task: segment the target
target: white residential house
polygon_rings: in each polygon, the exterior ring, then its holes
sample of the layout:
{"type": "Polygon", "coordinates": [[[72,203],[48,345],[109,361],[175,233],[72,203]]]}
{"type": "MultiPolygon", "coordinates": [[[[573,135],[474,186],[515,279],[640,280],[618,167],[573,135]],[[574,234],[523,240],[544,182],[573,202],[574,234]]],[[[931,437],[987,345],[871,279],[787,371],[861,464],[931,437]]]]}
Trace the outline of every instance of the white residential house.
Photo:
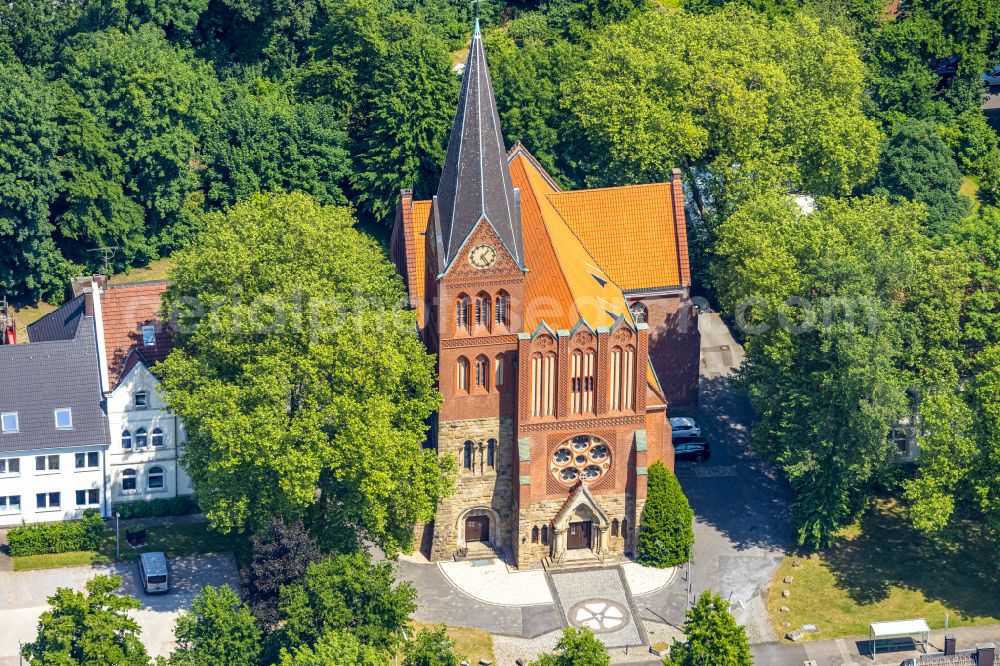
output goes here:
{"type": "Polygon", "coordinates": [[[94,319],[86,315],[84,301],[78,297],[50,315],[51,339],[25,344],[0,345],[0,372],[5,386],[0,395],[0,526],[79,518],[85,508],[97,508],[104,516],[108,513],[106,452],[111,441],[101,391],[94,319]]]}
{"type": "Polygon", "coordinates": [[[183,450],[185,436],[181,420],[168,411],[161,395],[159,381],[150,371],[138,351],[132,351],[135,358],[126,363],[127,370],[107,397],[107,408],[112,441],[108,453],[109,486],[112,504],[137,500],[148,500],[192,494],[193,490],[190,479],[178,462],[183,450]]]}

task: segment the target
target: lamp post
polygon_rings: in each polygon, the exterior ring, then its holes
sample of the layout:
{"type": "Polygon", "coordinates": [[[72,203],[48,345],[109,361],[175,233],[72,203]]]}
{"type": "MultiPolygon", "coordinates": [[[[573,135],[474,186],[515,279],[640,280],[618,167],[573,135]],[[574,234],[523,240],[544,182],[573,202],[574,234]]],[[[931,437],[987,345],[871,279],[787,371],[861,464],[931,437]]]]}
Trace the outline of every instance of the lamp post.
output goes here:
{"type": "Polygon", "coordinates": [[[120,560],[120,549],[119,528],[119,524],[120,512],[116,511],[115,515],[116,521],[116,560],[120,560]]]}

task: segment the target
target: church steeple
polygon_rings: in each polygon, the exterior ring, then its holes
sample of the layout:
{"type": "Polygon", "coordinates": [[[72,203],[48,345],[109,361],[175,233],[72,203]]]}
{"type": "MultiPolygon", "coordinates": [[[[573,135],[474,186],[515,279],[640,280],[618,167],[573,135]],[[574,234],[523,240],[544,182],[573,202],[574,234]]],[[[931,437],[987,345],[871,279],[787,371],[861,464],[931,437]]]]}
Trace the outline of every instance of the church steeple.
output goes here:
{"type": "Polygon", "coordinates": [[[519,205],[507,164],[505,147],[477,17],[462,83],[457,113],[452,128],[445,162],[435,201],[440,234],[442,273],[447,271],[470,234],[483,217],[495,231],[518,266],[524,269],[524,262],[519,205]]]}

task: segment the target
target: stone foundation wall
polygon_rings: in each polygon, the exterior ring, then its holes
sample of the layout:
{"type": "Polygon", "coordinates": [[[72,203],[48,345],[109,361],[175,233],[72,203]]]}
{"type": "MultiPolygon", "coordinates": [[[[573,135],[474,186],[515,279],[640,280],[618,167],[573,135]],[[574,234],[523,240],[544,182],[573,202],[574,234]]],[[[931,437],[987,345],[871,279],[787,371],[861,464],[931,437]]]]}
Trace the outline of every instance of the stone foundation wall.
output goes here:
{"type": "MultiPolygon", "coordinates": [[[[518,512],[518,532],[516,540],[516,559],[518,568],[528,569],[540,566],[542,560],[551,554],[554,537],[552,522],[569,497],[569,492],[566,497],[548,499],[531,503],[528,507],[518,512]],[[548,544],[541,543],[541,531],[543,526],[548,527],[548,544]],[[539,539],[536,544],[532,538],[535,526],[539,531],[539,539]]],[[[617,520],[619,526],[617,535],[610,529],[608,533],[608,547],[612,554],[621,556],[627,551],[633,550],[630,539],[634,539],[636,519],[635,514],[636,503],[633,497],[624,493],[609,493],[595,496],[595,500],[611,522],[617,520]],[[626,522],[627,533],[623,533],[621,527],[623,521],[626,522]]]]}
{"type": "Polygon", "coordinates": [[[462,545],[464,526],[458,524],[468,510],[479,508],[491,508],[490,539],[496,546],[511,550],[513,543],[512,526],[513,522],[512,469],[515,452],[513,418],[492,418],[444,422],[439,424],[437,447],[439,456],[452,456],[455,462],[457,472],[455,487],[450,495],[439,504],[435,520],[430,555],[432,561],[449,560],[462,545]],[[473,465],[471,470],[464,467],[464,444],[467,440],[474,443],[473,465]],[[496,457],[493,466],[488,466],[486,444],[490,438],[497,440],[496,457]]]}

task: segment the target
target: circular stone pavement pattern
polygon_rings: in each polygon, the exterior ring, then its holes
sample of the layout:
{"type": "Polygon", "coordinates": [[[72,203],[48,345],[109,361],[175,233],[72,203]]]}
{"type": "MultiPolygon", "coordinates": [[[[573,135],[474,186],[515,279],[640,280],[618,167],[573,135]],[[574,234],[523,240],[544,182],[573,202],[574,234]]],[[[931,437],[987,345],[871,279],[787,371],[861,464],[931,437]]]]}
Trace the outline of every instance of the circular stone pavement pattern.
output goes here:
{"type": "Polygon", "coordinates": [[[621,605],[613,601],[605,599],[589,599],[577,604],[570,609],[568,616],[571,623],[575,626],[588,629],[596,634],[611,632],[621,629],[628,621],[629,615],[627,610],[621,605]]]}

